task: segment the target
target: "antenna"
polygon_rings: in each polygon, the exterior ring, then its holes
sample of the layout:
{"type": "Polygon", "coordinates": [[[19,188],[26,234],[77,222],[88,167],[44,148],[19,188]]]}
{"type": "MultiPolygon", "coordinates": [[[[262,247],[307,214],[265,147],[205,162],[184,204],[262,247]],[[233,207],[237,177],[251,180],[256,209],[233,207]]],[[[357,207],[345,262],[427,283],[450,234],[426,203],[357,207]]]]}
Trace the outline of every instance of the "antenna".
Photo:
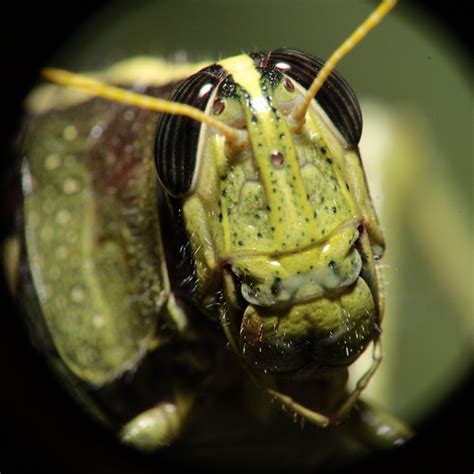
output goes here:
{"type": "Polygon", "coordinates": [[[325,63],[314,80],[307,92],[303,100],[295,109],[291,115],[292,119],[296,122],[296,131],[300,128],[304,122],[304,118],[311,102],[323,85],[325,81],[343,57],[348,53],[394,8],[398,0],[384,0],[370,15],[334,52],[325,63]]]}
{"type": "Polygon", "coordinates": [[[231,144],[237,147],[245,146],[248,141],[247,132],[229,126],[207,115],[199,109],[185,104],[170,101],[131,91],[110,85],[96,79],[80,74],[72,73],[61,69],[51,68],[44,68],[42,72],[43,77],[49,81],[59,85],[73,87],[91,92],[96,96],[113,101],[134,106],[143,109],[172,114],[173,115],[182,115],[203,123],[215,128],[221,132],[231,144]]]}

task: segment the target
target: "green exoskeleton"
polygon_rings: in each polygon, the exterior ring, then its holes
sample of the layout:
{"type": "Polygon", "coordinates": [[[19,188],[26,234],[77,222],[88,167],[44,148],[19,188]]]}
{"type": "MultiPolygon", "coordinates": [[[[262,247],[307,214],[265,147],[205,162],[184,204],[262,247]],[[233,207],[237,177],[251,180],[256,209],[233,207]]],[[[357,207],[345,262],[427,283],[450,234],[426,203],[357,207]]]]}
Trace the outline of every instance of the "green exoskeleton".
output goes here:
{"type": "Polygon", "coordinates": [[[237,56],[209,65],[190,65],[178,69],[157,60],[131,60],[113,67],[107,78],[121,88],[91,78],[57,70],[44,70],[48,80],[71,88],[48,85],[30,96],[29,124],[23,142],[21,169],[22,202],[19,237],[8,245],[10,256],[18,253],[18,265],[10,264],[10,279],[22,301],[35,340],[72,391],[100,419],[118,429],[122,440],[143,450],[154,450],[176,439],[199,404],[199,399],[227,374],[240,370],[269,401],[319,426],[338,423],[353,406],[380,362],[380,329],[383,299],[376,268],[384,243],[371,202],[357,146],[362,130],[361,112],[355,94],[333,66],[388,13],[396,1],[384,1],[326,63],[299,51],[284,49],[237,56]],[[347,369],[372,342],[373,363],[351,393],[346,392],[347,369]],[[143,87],[140,93],[128,91],[138,83],[143,87]]]}

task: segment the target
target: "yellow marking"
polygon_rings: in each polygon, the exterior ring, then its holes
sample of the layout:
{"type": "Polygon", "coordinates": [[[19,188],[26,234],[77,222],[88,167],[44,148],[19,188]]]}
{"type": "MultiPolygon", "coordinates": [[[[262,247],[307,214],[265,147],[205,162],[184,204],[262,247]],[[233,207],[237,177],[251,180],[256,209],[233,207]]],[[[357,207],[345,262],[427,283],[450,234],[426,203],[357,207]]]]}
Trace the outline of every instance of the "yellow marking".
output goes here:
{"type": "Polygon", "coordinates": [[[253,60],[247,55],[241,55],[222,60],[219,64],[231,74],[235,82],[249,94],[250,105],[249,109],[246,97],[242,97],[241,102],[245,111],[248,129],[252,144],[253,154],[260,172],[260,179],[265,191],[267,203],[270,208],[269,214],[271,226],[273,230],[273,252],[283,253],[287,247],[292,247],[295,242],[297,247],[304,247],[310,244],[315,230],[313,211],[306,196],[306,192],[301,175],[295,149],[292,142],[292,135],[282,114],[278,111],[274,112],[262,90],[261,83],[261,76],[256,67],[253,60]],[[283,166],[274,167],[270,158],[273,152],[281,152],[283,157],[283,166]],[[257,122],[252,119],[253,113],[257,118],[257,122]]]}
{"type": "Polygon", "coordinates": [[[325,81],[343,57],[353,49],[372,29],[379,24],[384,17],[394,8],[398,0],[384,0],[371,14],[334,52],[327,61],[314,80],[302,102],[292,113],[292,118],[301,126],[310,103],[316,95],[323,85],[325,81]]]}
{"type": "MultiPolygon", "coordinates": [[[[237,56],[231,57],[218,62],[223,68],[233,76],[234,80],[248,92],[253,99],[263,96],[260,85],[260,76],[251,57],[246,54],[237,56]]],[[[262,112],[266,110],[270,111],[269,104],[265,101],[262,105],[262,112]]]]}
{"type": "Polygon", "coordinates": [[[203,68],[211,64],[211,62],[207,61],[191,64],[187,63],[179,64],[174,63],[158,58],[143,56],[137,56],[119,62],[113,65],[102,74],[102,79],[107,82],[113,82],[117,84],[145,84],[149,86],[162,86],[188,77],[203,68]]]}
{"type": "Polygon", "coordinates": [[[92,92],[95,96],[144,109],[176,115],[182,115],[206,124],[217,129],[235,146],[244,146],[247,140],[246,133],[242,131],[235,129],[207,115],[200,110],[185,104],[171,102],[166,100],[134,92],[107,84],[99,80],[79,74],[72,73],[64,70],[52,68],[46,68],[42,70],[43,77],[52,82],[60,85],[78,88],[87,91],[92,92]]]}

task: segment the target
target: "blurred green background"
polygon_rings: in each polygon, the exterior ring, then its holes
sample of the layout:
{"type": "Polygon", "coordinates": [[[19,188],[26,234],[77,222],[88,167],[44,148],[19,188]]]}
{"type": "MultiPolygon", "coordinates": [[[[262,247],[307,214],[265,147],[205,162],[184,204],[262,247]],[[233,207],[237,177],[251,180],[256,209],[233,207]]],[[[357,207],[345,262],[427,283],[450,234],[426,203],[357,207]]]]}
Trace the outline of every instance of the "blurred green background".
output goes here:
{"type": "MultiPolygon", "coordinates": [[[[387,251],[383,264],[387,308],[384,321],[384,363],[365,396],[378,401],[409,423],[417,423],[430,413],[454,388],[472,367],[474,265],[472,245],[473,225],[473,202],[472,79],[470,65],[444,32],[412,6],[402,3],[337,68],[351,84],[361,101],[365,124],[361,147],[372,193],[386,237],[387,251]]],[[[299,48],[325,59],[375,6],[376,2],[352,1],[222,0],[132,1],[118,1],[109,5],[78,31],[51,65],[84,70],[101,69],[120,59],[136,55],[154,55],[178,62],[215,59],[246,52],[283,47],[299,48]]]]}

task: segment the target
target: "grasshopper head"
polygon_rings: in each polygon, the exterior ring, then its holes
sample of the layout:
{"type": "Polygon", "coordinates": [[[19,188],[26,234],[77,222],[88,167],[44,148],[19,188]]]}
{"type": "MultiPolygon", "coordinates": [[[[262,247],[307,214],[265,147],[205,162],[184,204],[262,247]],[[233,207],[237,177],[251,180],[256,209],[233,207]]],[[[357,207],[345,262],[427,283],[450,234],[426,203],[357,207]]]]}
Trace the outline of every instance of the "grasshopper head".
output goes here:
{"type": "MultiPolygon", "coordinates": [[[[361,275],[371,246],[362,250],[363,218],[349,184],[350,180],[345,165],[345,152],[356,149],[361,130],[360,108],[351,89],[339,75],[333,74],[321,92],[320,102],[313,101],[306,113],[304,123],[297,131],[291,114],[304,97],[306,85],[321,66],[321,62],[297,51],[279,50],[273,52],[239,56],[222,61],[206,70],[212,73],[212,87],[197,74],[198,98],[209,92],[203,109],[227,124],[248,133],[247,145],[230,147],[223,135],[211,127],[203,126],[197,130],[196,157],[187,161],[184,156],[170,164],[162,157],[160,178],[168,189],[179,191],[186,230],[193,251],[198,293],[202,300],[211,299],[218,288],[224,288],[226,302],[219,310],[226,312],[224,320],[232,319],[232,337],[241,354],[254,366],[275,373],[297,372],[301,369],[331,365],[348,365],[359,355],[377,332],[377,311],[373,291],[361,275]],[[179,184],[169,182],[173,172],[180,168],[187,173],[174,173],[186,179],[179,184]]],[[[162,144],[171,139],[159,134],[162,144]]],[[[191,140],[189,132],[181,140],[191,140]]]]}

